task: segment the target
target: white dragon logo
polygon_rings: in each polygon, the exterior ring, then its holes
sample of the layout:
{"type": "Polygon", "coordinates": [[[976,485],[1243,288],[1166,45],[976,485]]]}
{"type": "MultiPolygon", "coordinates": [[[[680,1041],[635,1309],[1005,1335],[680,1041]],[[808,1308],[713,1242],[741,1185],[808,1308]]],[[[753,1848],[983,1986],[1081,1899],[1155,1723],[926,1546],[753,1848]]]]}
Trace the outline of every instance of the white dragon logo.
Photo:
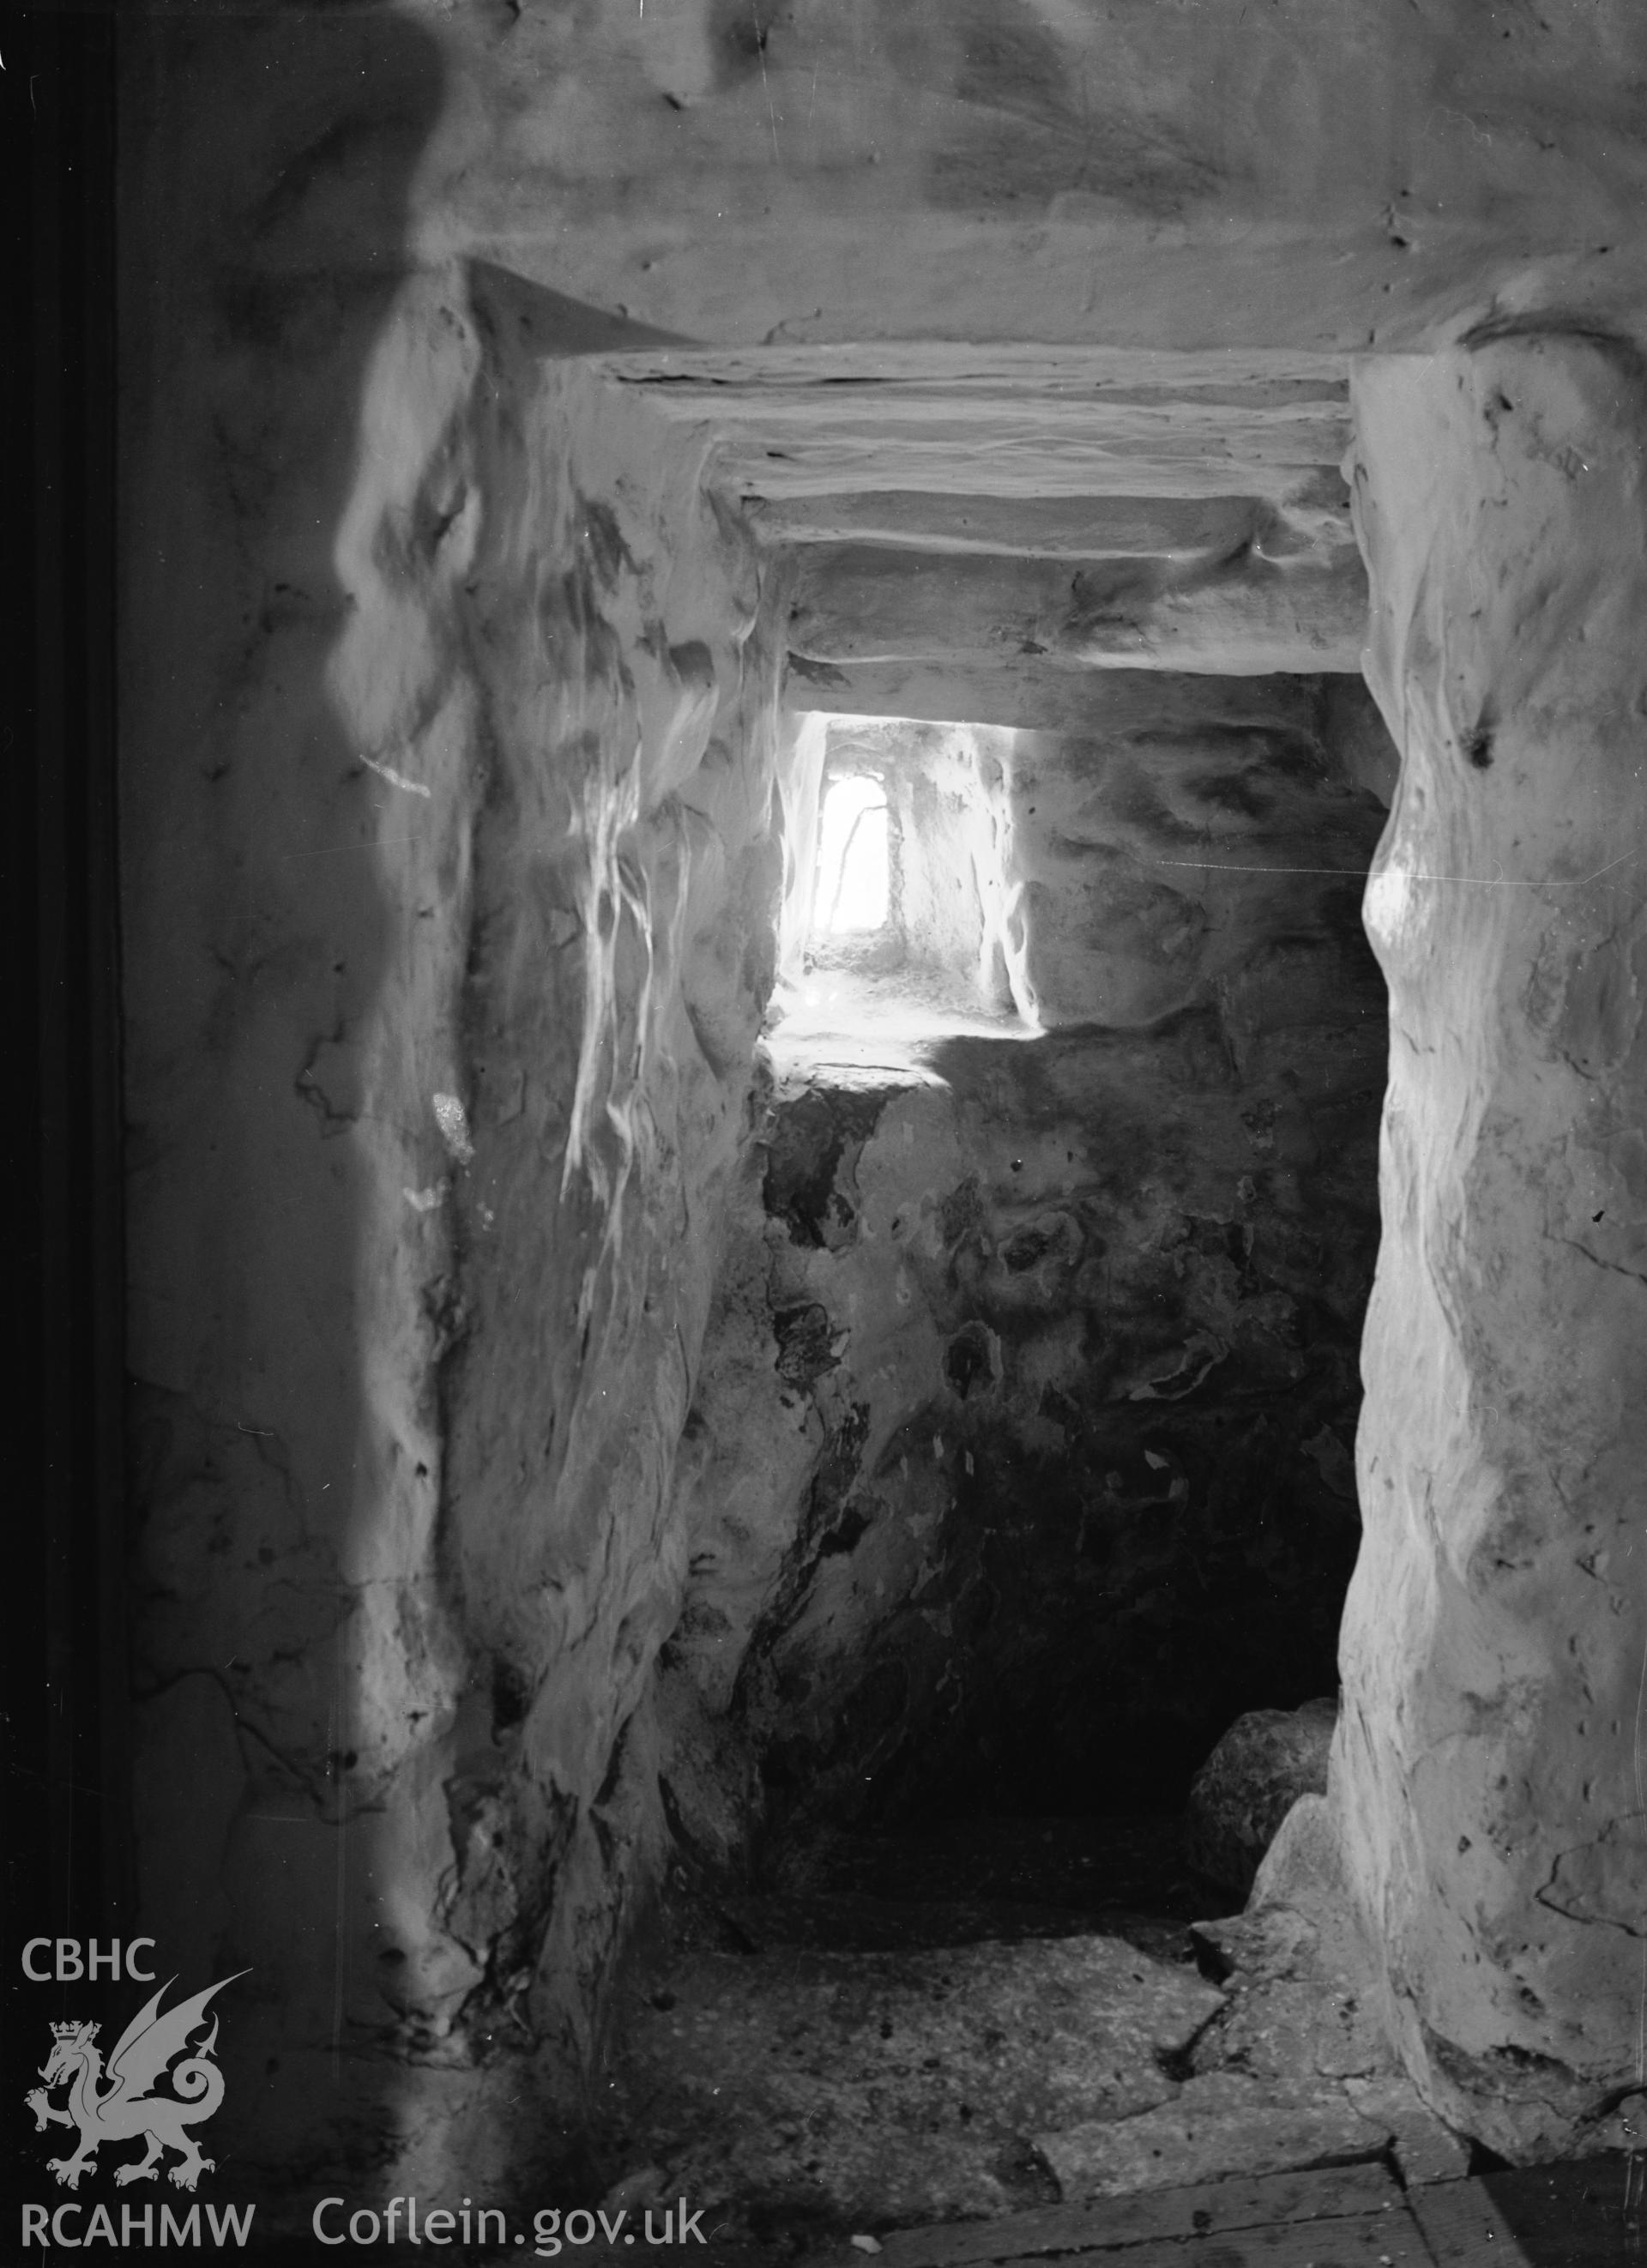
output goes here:
{"type": "Polygon", "coordinates": [[[218,2030],[215,2016],[210,2037],[187,2059],[167,2070],[203,2022],[206,2005],[232,1976],[159,2014],[168,1979],[126,2028],[108,2059],[107,2076],[114,2083],[103,2091],[103,2054],[94,2044],[98,2023],[55,2023],[53,2050],[40,2074],[46,2085],[28,2092],[25,2102],[35,2114],[37,2132],[55,2123],[79,2129],[80,2141],[72,2156],[48,2161],[59,2183],[76,2189],[81,2174],[95,2168],[95,2153],[102,2144],[143,2137],[148,2145],[143,2160],[118,2166],[114,2176],[117,2185],[155,2176],[166,2148],[180,2152],[183,2162],[169,2169],[169,2179],[179,2188],[193,2191],[202,2172],[214,2168],[187,2129],[212,2117],[224,2099],[224,2079],[212,2058],[218,2030]],[[65,2083],[71,2088],[69,2109],[56,2109],[48,2101],[49,2091],[65,2083]],[[146,2091],[165,2073],[176,2095],[146,2091]]]}

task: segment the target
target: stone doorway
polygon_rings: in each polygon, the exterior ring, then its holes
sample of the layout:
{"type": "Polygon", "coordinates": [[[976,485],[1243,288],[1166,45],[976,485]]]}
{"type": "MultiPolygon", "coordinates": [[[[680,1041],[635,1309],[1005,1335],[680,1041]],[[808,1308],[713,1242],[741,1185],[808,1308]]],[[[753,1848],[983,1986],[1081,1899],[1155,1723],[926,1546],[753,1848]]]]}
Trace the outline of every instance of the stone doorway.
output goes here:
{"type": "MultiPolygon", "coordinates": [[[[1376,1144],[1386,1044],[1382,982],[1361,931],[1360,896],[1394,780],[1395,754],[1356,666],[1364,588],[1338,461],[1349,436],[1343,371],[1281,360],[1215,373],[1190,358],[1002,357],[999,370],[940,355],[908,381],[835,391],[841,372],[791,353],[724,433],[710,462],[783,563],[789,720],[778,749],[786,881],[757,1146],[729,1224],[728,1259],[681,1469],[694,1567],[668,1660],[739,1718],[776,1812],[1174,1812],[1212,1742],[1246,1709],[1294,1706],[1335,1690],[1336,1628],[1357,1538],[1353,1467],[1359,1331],[1377,1245],[1376,1144]],[[832,932],[831,798],[872,792],[890,836],[887,895],[870,931],[832,932]]],[[[685,424],[715,405],[712,378],[660,357],[665,414],[685,424]]]]}
{"type": "MultiPolygon", "coordinates": [[[[210,1198],[181,1131],[138,1194],[133,1270],[145,1285],[137,1774],[143,1897],[203,1964],[227,1933],[260,1979],[237,2049],[246,2080],[279,2067],[291,2139],[328,2103],[327,2138],[409,2188],[534,2148],[537,2103],[568,2123],[598,2075],[660,1884],[791,1842],[944,1816],[1112,1819],[1175,1786],[1237,1710],[1323,1694],[1350,1549],[1354,1339],[1374,1248],[1369,1151],[1386,1025],[1357,908],[1381,826],[1371,925],[1397,998],[1382,1229],[1342,1727],[1312,1858],[1371,1948],[1379,2015],[1434,2107],[1505,2156],[1614,2136],[1639,2083],[1633,1889],[1640,1629],[1631,1558],[1637,1152],[1634,856],[1639,383],[1628,351],[1533,327],[1351,372],[1347,353],[886,345],[687,349],[630,331],[483,263],[411,284],[364,367],[365,449],[316,582],[333,615],[269,613],[327,729],[303,746],[312,837],[290,849],[283,680],[256,688],[260,761],[185,783],[246,855],[233,903],[187,897],[234,1074],[212,1091],[210,1198]],[[886,965],[853,971],[901,1028],[761,1027],[787,948],[777,912],[842,731],[886,810],[886,965]],[[938,917],[967,836],[920,829],[967,767],[1001,852],[938,917]],[[1341,467],[1356,442],[1379,702],[1407,765],[1389,821],[1390,749],[1357,681],[1369,597],[1341,467]],[[183,1265],[211,1266],[221,1344],[183,1265]],[[345,2008],[380,2057],[328,2047],[345,2008]],[[258,1251],[277,1291],[236,1306],[258,1251]]],[[[133,1093],[176,1128],[157,990],[133,1093]]],[[[151,882],[174,841],[134,792],[151,882]]]]}

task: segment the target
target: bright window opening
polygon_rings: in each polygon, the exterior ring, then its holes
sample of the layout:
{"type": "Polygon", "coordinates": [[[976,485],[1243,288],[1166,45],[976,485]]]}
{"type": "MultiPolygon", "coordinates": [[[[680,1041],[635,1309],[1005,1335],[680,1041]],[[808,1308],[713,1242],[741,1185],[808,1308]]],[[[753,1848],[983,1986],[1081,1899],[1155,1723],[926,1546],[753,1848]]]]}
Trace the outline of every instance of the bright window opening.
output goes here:
{"type": "Polygon", "coordinates": [[[1007,727],[813,711],[804,716],[784,749],[781,784],[786,852],[778,978],[767,1028],[771,1061],[781,1076],[832,1066],[940,1079],[920,1049],[964,1034],[1025,1036],[1040,1027],[1026,973],[1021,883],[1009,869],[1016,737],[1007,727]]]}
{"type": "Polygon", "coordinates": [[[879,780],[864,775],[838,778],[825,794],[820,817],[815,928],[824,935],[841,936],[874,932],[886,926],[891,909],[890,821],[886,792],[879,780]]]}

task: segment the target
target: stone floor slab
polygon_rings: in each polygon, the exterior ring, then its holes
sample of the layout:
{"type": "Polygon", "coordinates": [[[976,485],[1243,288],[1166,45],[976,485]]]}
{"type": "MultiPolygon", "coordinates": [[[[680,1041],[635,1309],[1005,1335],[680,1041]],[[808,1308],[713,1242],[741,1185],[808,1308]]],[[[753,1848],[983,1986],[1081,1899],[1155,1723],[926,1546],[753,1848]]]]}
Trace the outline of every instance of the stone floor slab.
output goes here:
{"type": "Polygon", "coordinates": [[[1114,2123],[1092,2121],[1034,2137],[1066,2199],[1114,2195],[1232,2175],[1303,2168],[1333,2160],[1373,2159],[1382,2154],[1386,2138],[1383,2129],[1361,2116],[1339,2085],[1329,2081],[1290,2088],[1248,2074],[1225,2071],[1196,2075],[1168,2102],[1114,2123]]]}
{"type": "Polygon", "coordinates": [[[670,2165],[672,2183],[696,2200],[724,2198],[894,2220],[998,2212],[1055,2194],[1027,2143],[1033,2133],[1144,2112],[1176,2091],[1167,2067],[1223,2003],[1223,1995],[1188,1968],[1161,1963],[1118,1940],[1083,1938],[902,1954],[831,1953],[804,1949],[757,1956],[694,1955],[630,2024],[618,2079],[623,2108],[670,2165]]]}

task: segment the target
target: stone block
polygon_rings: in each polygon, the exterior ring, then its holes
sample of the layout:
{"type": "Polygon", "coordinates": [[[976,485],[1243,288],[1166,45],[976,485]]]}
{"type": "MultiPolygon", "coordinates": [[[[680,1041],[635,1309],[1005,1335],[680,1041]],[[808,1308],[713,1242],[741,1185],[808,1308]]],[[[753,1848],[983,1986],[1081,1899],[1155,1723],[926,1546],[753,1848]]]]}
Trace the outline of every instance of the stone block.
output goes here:
{"type": "Polygon", "coordinates": [[[1244,1714],[1221,1740],[1192,1782],[1186,1835],[1191,1863],[1209,1879],[1244,1896],[1252,1887],[1261,1861],[1290,1809],[1301,1796],[1326,1793],[1327,1756],[1336,1716],[1335,1700],[1311,1700],[1296,1711],[1260,1710],[1244,1714]]]}

